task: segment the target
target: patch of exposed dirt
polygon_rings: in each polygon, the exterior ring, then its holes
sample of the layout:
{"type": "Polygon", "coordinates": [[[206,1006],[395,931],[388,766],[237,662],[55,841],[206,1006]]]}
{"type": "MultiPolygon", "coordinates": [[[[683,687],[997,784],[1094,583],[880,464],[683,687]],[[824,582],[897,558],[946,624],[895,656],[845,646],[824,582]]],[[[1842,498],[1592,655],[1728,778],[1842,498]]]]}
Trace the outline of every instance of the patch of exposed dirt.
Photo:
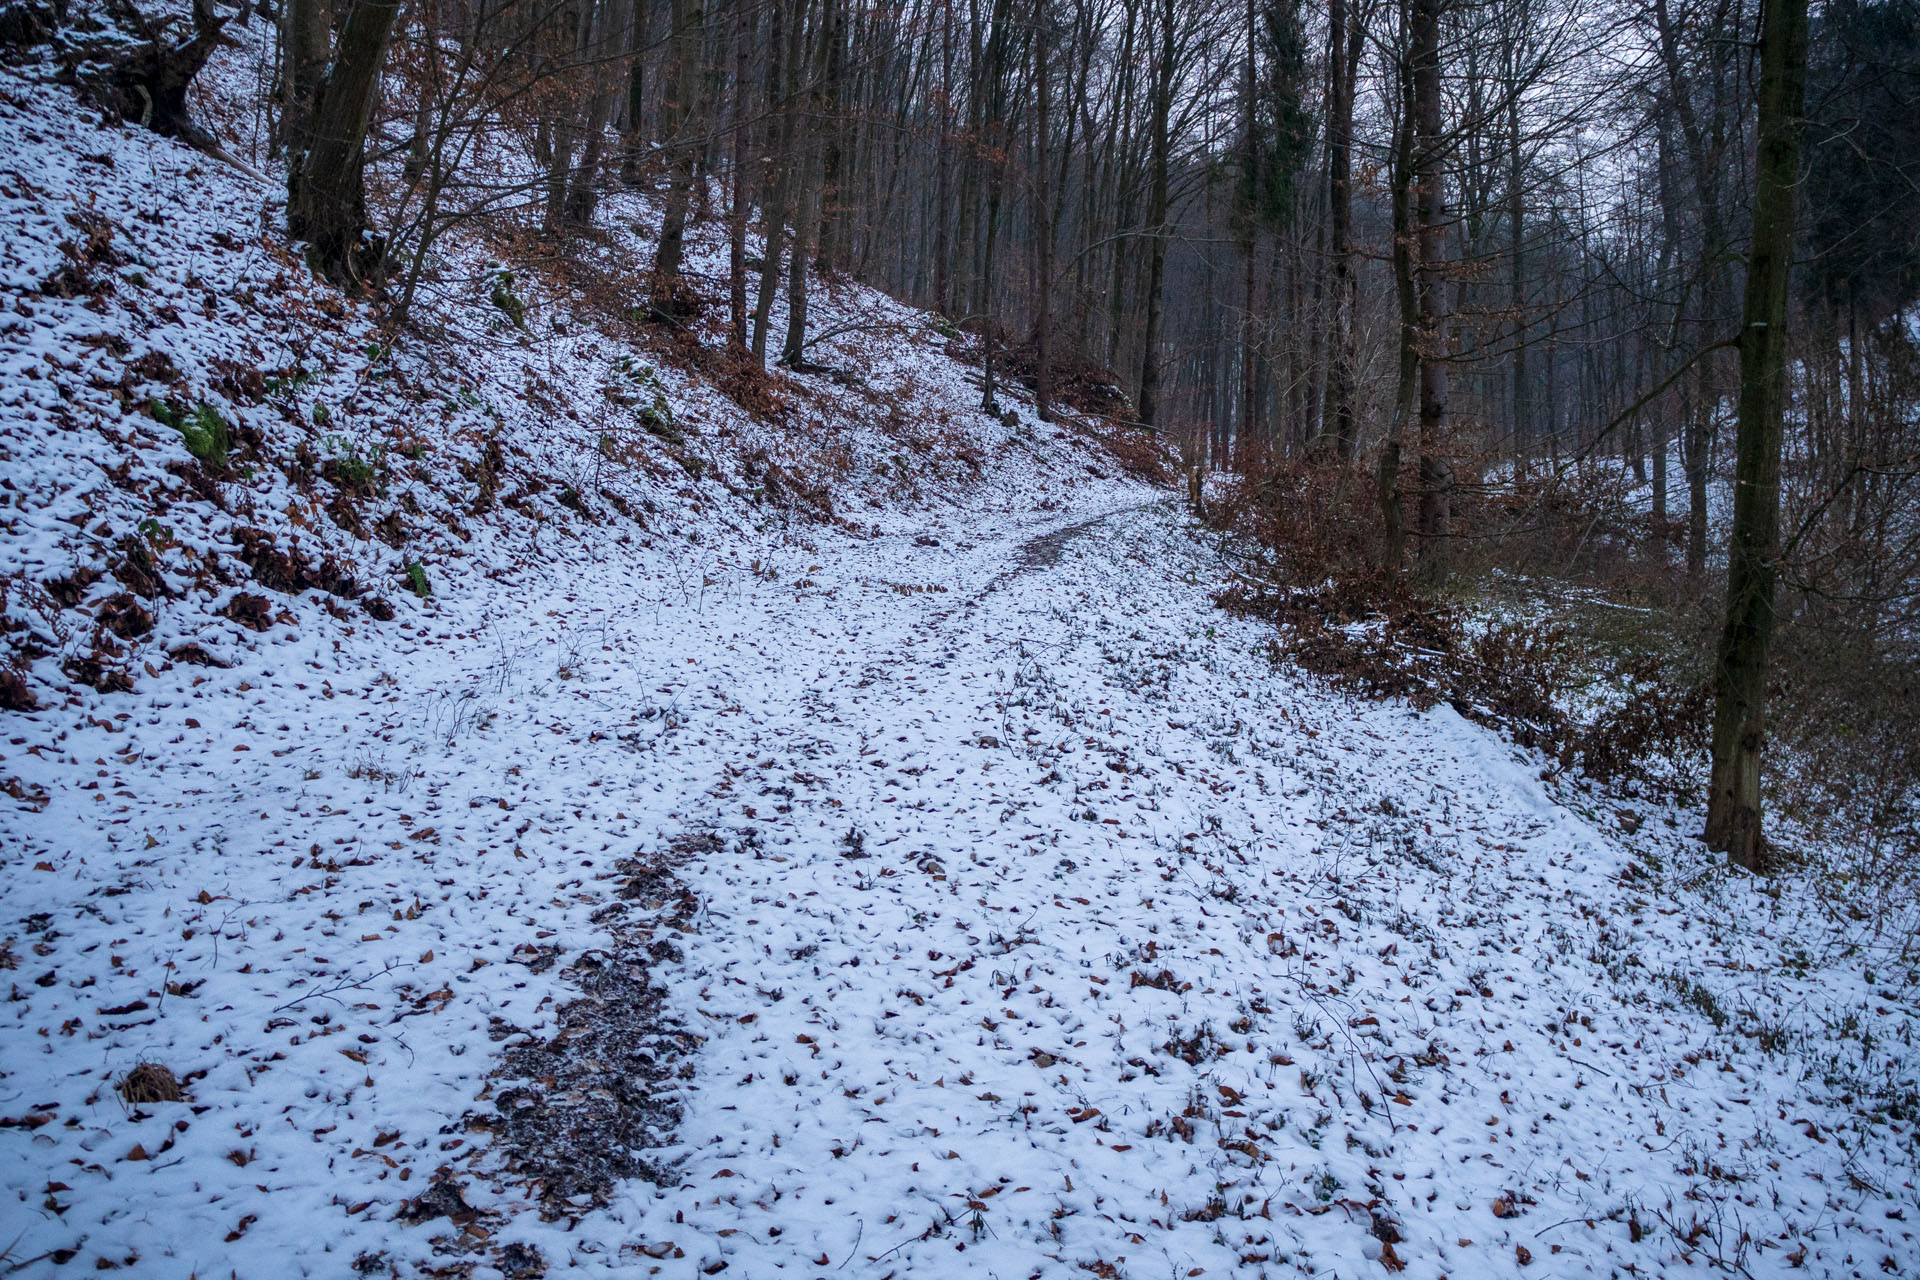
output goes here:
{"type": "MultiPolygon", "coordinates": [[[[669,1081],[692,1072],[684,1057],[702,1042],[665,1011],[665,988],[655,982],[655,970],[682,958],[672,934],[691,932],[699,903],[673,871],[680,862],[725,847],[721,836],[695,831],[672,839],[664,852],[637,855],[616,865],[622,877],[614,899],[592,917],[605,934],[605,945],[584,952],[562,971],[581,994],[559,1010],[557,1031],[546,1039],[498,1019],[491,1032],[496,1039],[519,1038],[507,1046],[495,1074],[494,1112],[471,1118],[472,1125],[492,1130],[503,1167],[535,1188],[546,1219],[572,1217],[604,1204],[619,1181],[636,1178],[658,1182],[668,1174],[645,1154],[669,1142],[681,1113],[669,1081]]],[[[529,948],[528,966],[552,959],[537,948],[529,948]]]]}

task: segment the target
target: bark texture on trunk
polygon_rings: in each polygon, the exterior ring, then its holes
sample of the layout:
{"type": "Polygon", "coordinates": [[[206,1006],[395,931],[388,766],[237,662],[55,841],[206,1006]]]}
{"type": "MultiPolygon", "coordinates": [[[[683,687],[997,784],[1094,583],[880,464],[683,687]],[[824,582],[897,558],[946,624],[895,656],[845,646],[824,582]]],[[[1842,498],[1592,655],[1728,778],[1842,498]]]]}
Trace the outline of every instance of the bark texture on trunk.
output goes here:
{"type": "Polygon", "coordinates": [[[289,169],[288,227],[294,238],[307,241],[309,262],[316,273],[343,285],[377,285],[383,273],[385,247],[368,235],[364,179],[364,143],[391,34],[401,8],[401,0],[355,0],[342,29],[333,62],[315,97],[310,144],[289,169]]]}
{"type": "Polygon", "coordinates": [[[315,96],[326,71],[331,33],[332,6],[325,0],[283,0],[280,18],[281,63],[280,78],[281,114],[275,138],[278,147],[294,156],[305,149],[315,96]]]}
{"type": "Polygon", "coordinates": [[[1356,293],[1351,246],[1352,192],[1352,144],[1355,86],[1365,30],[1358,13],[1350,14],[1347,0],[1331,0],[1329,12],[1328,206],[1328,237],[1331,280],[1331,327],[1327,398],[1335,454],[1343,461],[1352,461],[1357,451],[1354,324],[1356,293]]]}
{"type": "Polygon", "coordinates": [[[1399,480],[1407,422],[1415,413],[1418,391],[1420,317],[1416,279],[1413,156],[1412,88],[1410,69],[1404,62],[1399,70],[1401,103],[1397,114],[1392,171],[1393,271],[1399,315],[1399,359],[1397,388],[1391,420],[1377,465],[1377,494],[1383,522],[1382,572],[1391,579],[1400,576],[1405,562],[1405,503],[1399,480]]]}
{"type": "Polygon", "coordinates": [[[1163,0],[1160,15],[1160,44],[1151,109],[1152,172],[1147,215],[1149,245],[1138,406],[1141,421],[1150,427],[1158,425],[1161,372],[1159,350],[1168,227],[1170,126],[1174,78],[1176,8],[1173,0],[1163,0]]]}
{"type": "Polygon", "coordinates": [[[1806,68],[1808,0],[1763,0],[1754,218],[1739,346],[1740,369],[1736,474],[1726,619],[1718,654],[1709,805],[1705,836],[1710,849],[1727,852],[1734,863],[1756,872],[1767,869],[1770,861],[1762,827],[1760,765],[1765,733],[1765,696],[1778,567],[1780,462],[1787,384],[1786,331],[1806,68]]]}
{"type": "Polygon", "coordinates": [[[695,168],[700,148],[691,135],[700,80],[700,60],[704,13],[700,0],[671,0],[671,65],[668,75],[668,99],[665,112],[670,151],[669,186],[664,205],[662,233],[657,247],[654,271],[666,281],[680,274],[684,256],[684,235],[695,176],[695,168]]]}
{"type": "Polygon", "coordinates": [[[794,231],[788,266],[788,323],[780,362],[796,369],[803,366],[808,307],[808,290],[814,240],[819,224],[819,168],[817,157],[820,131],[817,120],[821,103],[821,86],[835,23],[833,3],[829,0],[827,10],[817,21],[812,53],[806,72],[806,93],[796,95],[794,111],[798,121],[792,144],[793,161],[792,200],[794,231]]]}
{"type": "Polygon", "coordinates": [[[1446,283],[1440,265],[1446,218],[1440,39],[1440,15],[1445,0],[1413,0],[1410,55],[1413,102],[1415,214],[1417,226],[1417,300],[1419,311],[1419,555],[1429,573],[1441,572],[1446,540],[1450,532],[1451,466],[1448,458],[1449,396],[1446,283]]]}
{"type": "Polygon", "coordinates": [[[1036,293],[1034,338],[1035,362],[1034,387],[1037,415],[1042,422],[1052,422],[1052,332],[1051,301],[1053,266],[1053,213],[1050,201],[1047,154],[1051,128],[1051,40],[1044,0],[1036,4],[1034,65],[1036,80],[1036,114],[1034,148],[1037,186],[1034,199],[1036,254],[1036,293]]]}
{"type": "Polygon", "coordinates": [[[950,143],[952,112],[952,29],[953,23],[952,0],[942,0],[942,75],[936,145],[936,183],[933,246],[933,309],[942,314],[952,314],[949,194],[951,174],[950,143]]]}
{"type": "Polygon", "coordinates": [[[751,31],[743,6],[735,10],[733,37],[735,45],[735,81],[732,100],[733,160],[730,178],[729,235],[729,332],[731,345],[743,351],[747,349],[748,334],[747,323],[745,246],[748,218],[748,185],[749,131],[747,91],[751,62],[751,31]]]}
{"type": "Polygon", "coordinates": [[[1507,192],[1510,270],[1509,301],[1514,327],[1509,389],[1510,443],[1517,479],[1527,474],[1532,452],[1532,432],[1527,395],[1527,347],[1528,329],[1525,266],[1525,206],[1523,144],[1520,116],[1520,60],[1517,48],[1508,52],[1508,188],[1507,192]]]}
{"type": "Polygon", "coordinates": [[[792,149],[796,120],[788,80],[803,51],[804,8],[791,6],[791,0],[774,0],[769,9],[770,34],[767,101],[784,104],[770,124],[763,202],[763,254],[754,309],[751,348],[755,361],[764,366],[772,301],[778,286],[783,237],[787,218],[792,149]]]}

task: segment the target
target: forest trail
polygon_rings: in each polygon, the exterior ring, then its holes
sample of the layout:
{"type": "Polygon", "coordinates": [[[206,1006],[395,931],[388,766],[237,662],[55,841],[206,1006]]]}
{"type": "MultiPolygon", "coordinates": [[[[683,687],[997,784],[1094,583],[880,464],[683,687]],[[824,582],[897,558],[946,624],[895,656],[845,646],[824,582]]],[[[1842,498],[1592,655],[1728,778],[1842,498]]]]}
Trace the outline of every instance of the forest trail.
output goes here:
{"type": "Polygon", "coordinates": [[[958,517],[932,535],[746,540],[525,570],[491,599],[443,600],[407,644],[291,638],[204,688],[182,670],[122,722],[92,721],[6,761],[44,808],[6,813],[3,834],[70,833],[16,893],[22,969],[6,1035],[38,1037],[50,1060],[34,1105],[38,1202],[12,1259],[66,1249],[338,1275],[342,1253],[373,1267],[526,1261],[634,1274],[1087,1276],[1509,1273],[1538,1257],[1556,1274],[1683,1271],[1717,1248],[1759,1274],[1811,1256],[1911,1257],[1887,1209],[1906,1198],[1898,1132],[1857,1128],[1792,1058],[1758,1048],[1749,1016],[1787,1036],[1876,1001],[1816,967],[1782,971],[1765,898],[1712,884],[1692,843],[1647,812],[1630,847],[1617,819],[1539,781],[1539,764],[1454,714],[1334,697],[1268,657],[1269,633],[1211,608],[1218,557],[1179,509],[1120,486],[1040,518],[958,517]],[[106,1087],[139,1059],[169,1064],[201,1111],[125,1106],[106,1087]],[[1690,884],[1681,911],[1657,877],[1690,884]],[[1777,1200],[1747,1181],[1769,1164],[1777,1200]]]}
{"type": "MultiPolygon", "coordinates": [[[[1716,1000],[1758,1010],[1775,997],[1739,900],[1722,905],[1723,924],[1650,910],[1612,812],[1581,815],[1559,804],[1517,752],[1444,708],[1427,715],[1330,696],[1271,666],[1255,629],[1226,621],[1206,599],[1219,565],[1174,505],[1103,510],[941,551],[883,545],[878,566],[843,562],[838,607],[759,643],[779,669],[741,673],[731,752],[689,823],[721,844],[681,870],[704,908],[668,1005],[700,1036],[669,1187],[633,1186],[608,1209],[630,1258],[664,1250],[758,1275],[1349,1273],[1405,1262],[1415,1274],[1517,1272],[1536,1252],[1562,1274],[1696,1263],[1729,1218],[1751,1219],[1740,1182],[1780,1147],[1819,1139],[1769,1125],[1769,1094],[1805,1110],[1783,1062],[1733,1049],[1700,1084],[1691,1069],[1719,1055],[1710,1019],[1660,1000],[1663,957],[1691,974],[1704,933],[1726,952],[1716,1000]]],[[[1785,1176],[1804,1200],[1774,1212],[1865,1218],[1812,1177],[1785,1176]]],[[[1685,863],[1691,843],[1669,830],[1643,842],[1685,863]]],[[[1727,1255],[1775,1263],[1798,1244],[1768,1254],[1729,1237],[1727,1255]]]]}

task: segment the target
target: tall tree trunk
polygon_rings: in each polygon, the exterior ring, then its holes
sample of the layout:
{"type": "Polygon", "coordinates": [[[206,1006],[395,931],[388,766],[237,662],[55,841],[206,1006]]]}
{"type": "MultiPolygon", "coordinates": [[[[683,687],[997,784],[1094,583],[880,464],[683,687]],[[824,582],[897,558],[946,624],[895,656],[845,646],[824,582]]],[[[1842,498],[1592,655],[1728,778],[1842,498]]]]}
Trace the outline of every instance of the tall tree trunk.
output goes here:
{"type": "Polygon", "coordinates": [[[756,362],[764,366],[772,300],[778,287],[782,245],[788,211],[796,105],[788,81],[797,76],[797,66],[804,49],[805,7],[790,0],[773,0],[769,7],[770,25],[767,102],[778,109],[770,123],[765,192],[762,203],[764,228],[762,265],[755,304],[751,347],[756,362]]]}
{"type": "Polygon", "coordinates": [[[953,0],[942,0],[942,78],[940,91],[936,149],[936,180],[933,239],[933,306],[936,311],[950,316],[952,312],[952,270],[950,240],[951,133],[953,77],[953,0]]]}
{"type": "Polygon", "coordinates": [[[805,333],[807,322],[809,273],[813,264],[812,246],[819,221],[819,172],[816,160],[820,132],[817,119],[826,62],[836,20],[836,0],[829,0],[816,25],[813,53],[805,70],[806,91],[795,95],[794,110],[798,118],[792,149],[794,157],[792,191],[794,235],[788,266],[788,324],[780,362],[797,369],[804,364],[805,333]]]}
{"type": "Polygon", "coordinates": [[[276,147],[294,158],[306,149],[315,96],[327,69],[333,10],[329,0],[282,0],[280,32],[281,59],[280,76],[281,113],[275,138],[276,147]]]}
{"type": "MultiPolygon", "coordinates": [[[[815,182],[817,171],[814,154],[817,149],[810,137],[803,137],[796,147],[795,195],[792,202],[794,227],[792,244],[788,258],[788,322],[779,363],[798,369],[805,364],[804,352],[809,303],[809,274],[813,265],[813,245],[819,221],[819,206],[822,196],[815,182]]],[[[812,130],[803,125],[802,132],[810,135],[812,130]]]]}
{"type": "Polygon", "coordinates": [[[842,188],[846,178],[845,118],[842,108],[845,75],[846,5],[829,3],[832,19],[824,24],[825,51],[821,66],[821,86],[816,96],[817,118],[814,128],[821,154],[818,204],[817,261],[822,270],[838,270],[845,257],[840,243],[845,222],[842,216],[842,188]]]}
{"type": "Polygon", "coordinates": [[[1530,464],[1532,431],[1527,394],[1527,356],[1528,322],[1525,280],[1525,204],[1522,138],[1520,115],[1521,86],[1519,32],[1513,32],[1507,55],[1507,92],[1508,158],[1509,303],[1514,327],[1509,389],[1510,443],[1516,479],[1524,479],[1530,464]]]}
{"type": "Polygon", "coordinates": [[[1546,437],[1549,458],[1557,460],[1558,454],[1561,417],[1559,387],[1560,350],[1559,293],[1556,280],[1555,295],[1551,300],[1543,299],[1543,305],[1550,315],[1543,352],[1544,378],[1543,413],[1538,417],[1546,437]]]}
{"type": "Polygon", "coordinates": [[[549,141],[542,221],[543,232],[557,234],[563,231],[566,200],[573,168],[574,149],[580,130],[579,122],[572,110],[570,103],[561,107],[561,114],[544,123],[549,141]]]}
{"type": "Polygon", "coordinates": [[[429,59],[417,82],[413,126],[409,141],[407,159],[403,168],[403,179],[410,188],[419,183],[426,174],[433,145],[433,128],[435,117],[436,62],[429,59]]]}
{"type": "Polygon", "coordinates": [[[645,118],[645,56],[647,52],[652,0],[632,0],[629,46],[629,65],[623,114],[621,179],[627,186],[639,186],[643,180],[646,143],[643,134],[645,118]]]}
{"type": "Polygon", "coordinates": [[[1176,37],[1176,0],[1162,0],[1160,11],[1160,44],[1151,109],[1152,175],[1147,214],[1149,249],[1138,405],[1141,421],[1150,427],[1159,425],[1160,337],[1169,212],[1170,122],[1175,71],[1176,37]]]}
{"type": "Polygon", "coordinates": [[[1705,838],[1711,849],[1727,852],[1734,863],[1757,873],[1771,862],[1762,829],[1760,766],[1765,730],[1764,707],[1779,549],[1779,476],[1787,383],[1786,330],[1807,56],[1808,0],[1763,0],[1753,230],[1739,343],[1740,368],[1736,476],[1726,619],[1718,654],[1710,792],[1705,838]]]}
{"type": "Polygon", "coordinates": [[[748,332],[747,327],[745,249],[749,202],[747,173],[749,156],[748,89],[751,60],[752,29],[745,4],[735,3],[733,38],[735,46],[735,75],[732,98],[733,157],[729,218],[729,332],[732,345],[742,351],[747,349],[748,332]]]}
{"type": "Polygon", "coordinates": [[[604,147],[604,136],[614,103],[612,89],[604,88],[596,93],[590,107],[580,161],[571,176],[565,211],[565,221],[571,227],[586,227],[591,225],[597,208],[599,171],[604,147]]]}
{"type": "Polygon", "coordinates": [[[1668,516],[1668,456],[1671,446],[1670,409],[1665,403],[1654,407],[1652,455],[1652,485],[1651,508],[1663,565],[1665,529],[1668,516]]]}
{"type": "MultiPolygon", "coordinates": [[[[1399,97],[1392,164],[1393,271],[1399,312],[1398,377],[1392,416],[1377,465],[1377,492],[1383,520],[1382,572],[1392,580],[1401,574],[1405,561],[1405,503],[1399,480],[1407,422],[1414,416],[1417,401],[1421,322],[1416,275],[1414,196],[1413,90],[1410,64],[1403,59],[1398,69],[1399,97]]],[[[1406,0],[1401,0],[1401,21],[1405,26],[1406,0]]]]}
{"type": "Polygon", "coordinates": [[[391,34],[402,0],[355,0],[342,29],[333,61],[317,92],[311,120],[310,143],[289,170],[288,224],[294,238],[308,242],[308,261],[316,273],[341,284],[379,284],[386,246],[367,237],[364,176],[364,143],[391,34]]]}
{"type": "MultiPolygon", "coordinates": [[[[562,235],[568,227],[567,211],[574,172],[574,148],[582,133],[582,121],[576,105],[570,97],[562,97],[555,115],[541,117],[540,126],[546,144],[541,150],[541,158],[546,165],[542,229],[549,235],[562,235]]],[[[549,75],[578,75],[589,62],[596,5],[587,0],[576,9],[568,8],[560,11],[571,16],[574,27],[569,61],[557,69],[550,62],[541,68],[549,75]]]]}
{"type": "Polygon", "coordinates": [[[1418,255],[1418,299],[1420,316],[1419,387],[1419,510],[1420,556],[1430,573],[1443,572],[1445,540],[1450,532],[1451,466],[1447,456],[1449,425],[1448,339],[1445,329],[1447,310],[1444,278],[1440,263],[1446,214],[1444,181],[1440,41],[1441,0],[1413,0],[1410,51],[1415,146],[1414,153],[1418,255]]]}
{"type": "Polygon", "coordinates": [[[1241,124],[1243,149],[1242,174],[1243,191],[1239,211],[1242,266],[1242,306],[1239,326],[1240,400],[1239,428],[1241,460],[1244,465],[1258,429],[1259,409],[1257,402],[1258,371],[1255,332],[1255,307],[1257,274],[1255,256],[1261,204],[1259,161],[1260,157],[1257,110],[1257,0],[1247,0],[1244,7],[1243,116],[1241,124]]]}
{"type": "Polygon", "coordinates": [[[1336,454],[1343,461],[1351,461],[1357,452],[1355,342],[1354,334],[1356,289],[1351,250],[1352,187],[1351,183],[1354,100],[1358,66],[1364,43],[1364,29],[1359,12],[1350,13],[1348,0],[1330,0],[1329,22],[1328,189],[1329,198],[1328,225],[1330,269],[1332,277],[1331,351],[1328,384],[1329,409],[1336,454]]]}
{"type": "Polygon", "coordinates": [[[990,13],[992,28],[976,80],[976,91],[983,95],[981,143],[987,155],[982,157],[986,170],[986,198],[983,224],[984,239],[979,264],[975,312],[980,318],[983,356],[983,386],[982,409],[991,414],[1001,413],[996,397],[995,332],[994,308],[1002,201],[1009,161],[1009,135],[1006,116],[1006,86],[1009,73],[1009,47],[1012,12],[1011,0],[995,0],[990,13]]]}
{"type": "Polygon", "coordinates": [[[1035,31],[1034,56],[1035,91],[1034,170],[1036,183],[1034,201],[1036,256],[1034,347],[1035,351],[1034,391],[1038,418],[1043,422],[1052,422],[1052,327],[1051,304],[1054,243],[1053,211],[1050,199],[1048,149],[1051,138],[1051,64],[1050,18],[1045,0],[1036,0],[1034,17],[1035,31]]]}
{"type": "Polygon", "coordinates": [[[597,0],[592,21],[591,38],[582,51],[590,61],[589,73],[594,85],[589,107],[581,160],[571,176],[565,211],[565,220],[570,227],[585,227],[591,224],[597,204],[599,171],[603,149],[603,136],[616,106],[616,85],[601,63],[609,46],[616,0],[597,0]]]}
{"type": "Polygon", "coordinates": [[[656,252],[654,271],[664,281],[680,275],[684,257],[684,236],[699,150],[695,139],[696,101],[699,92],[704,12],[702,0],[671,0],[670,17],[672,26],[665,121],[669,150],[669,185],[664,205],[662,230],[656,252]]]}
{"type": "Polygon", "coordinates": [[[1689,496],[1689,517],[1686,559],[1688,577],[1697,580],[1704,573],[1707,541],[1707,488],[1711,441],[1716,395],[1709,359],[1701,358],[1697,366],[1694,392],[1684,407],[1682,459],[1689,496]]]}
{"type": "Polygon", "coordinates": [[[984,110],[985,22],[980,13],[979,0],[968,0],[968,67],[970,71],[967,99],[967,124],[964,132],[954,246],[954,310],[975,318],[985,305],[974,291],[978,282],[978,176],[985,125],[984,110]]]}
{"type": "MultiPolygon", "coordinates": [[[[1661,210],[1662,242],[1657,271],[1656,288],[1673,295],[1672,312],[1664,342],[1664,354],[1669,364],[1678,358],[1686,323],[1686,297],[1683,283],[1675,278],[1681,252],[1680,211],[1676,181],[1673,174],[1672,130],[1668,112],[1662,110],[1656,129],[1656,186],[1661,210]]],[[[1685,394],[1672,395],[1660,408],[1656,432],[1657,446],[1654,470],[1653,512],[1658,530],[1659,554],[1664,564],[1666,527],[1669,514],[1668,461],[1677,426],[1684,453],[1687,423],[1685,394]]]]}
{"type": "MultiPolygon", "coordinates": [[[[1678,122],[1687,153],[1701,229],[1700,260],[1703,264],[1702,303],[1696,321],[1704,347],[1729,308],[1727,274],[1721,260],[1726,244],[1719,188],[1721,168],[1718,146],[1712,142],[1695,109],[1693,87],[1680,52],[1679,33],[1666,0],[1654,0],[1651,6],[1667,88],[1666,102],[1678,122]]],[[[1689,488],[1688,574],[1696,579],[1704,571],[1707,528],[1707,475],[1712,433],[1718,405],[1717,361],[1709,354],[1698,358],[1696,401],[1688,415],[1681,449],[1689,488]]]]}

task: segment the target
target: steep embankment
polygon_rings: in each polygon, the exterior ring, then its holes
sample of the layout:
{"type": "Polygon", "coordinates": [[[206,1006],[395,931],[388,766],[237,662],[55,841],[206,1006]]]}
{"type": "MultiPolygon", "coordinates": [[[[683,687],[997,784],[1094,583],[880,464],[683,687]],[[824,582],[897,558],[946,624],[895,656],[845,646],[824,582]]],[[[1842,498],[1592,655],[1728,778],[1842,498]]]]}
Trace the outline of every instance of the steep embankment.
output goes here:
{"type": "MultiPolygon", "coordinates": [[[[628,192],[609,197],[605,232],[581,240],[539,272],[500,265],[511,228],[475,226],[442,239],[408,329],[383,331],[369,309],[310,279],[283,237],[280,189],[131,126],[109,127],[30,67],[0,80],[0,122],[10,143],[0,182],[0,287],[9,302],[0,325],[1,562],[8,707],[57,706],[79,689],[127,691],[174,663],[216,668],[276,626],[315,625],[322,614],[352,628],[418,615],[425,592],[467,596],[531,559],[577,556],[598,540],[647,552],[659,541],[829,526],[853,534],[913,526],[921,509],[1046,510],[1119,470],[1109,451],[1085,432],[1041,427],[1028,409],[998,421],[979,412],[978,375],[924,316],[859,286],[821,282],[814,308],[817,372],[767,375],[720,352],[724,317],[711,309],[687,331],[647,322],[643,285],[652,203],[628,192]]],[[[689,253],[692,286],[717,296],[720,249],[709,226],[689,253]]]]}

